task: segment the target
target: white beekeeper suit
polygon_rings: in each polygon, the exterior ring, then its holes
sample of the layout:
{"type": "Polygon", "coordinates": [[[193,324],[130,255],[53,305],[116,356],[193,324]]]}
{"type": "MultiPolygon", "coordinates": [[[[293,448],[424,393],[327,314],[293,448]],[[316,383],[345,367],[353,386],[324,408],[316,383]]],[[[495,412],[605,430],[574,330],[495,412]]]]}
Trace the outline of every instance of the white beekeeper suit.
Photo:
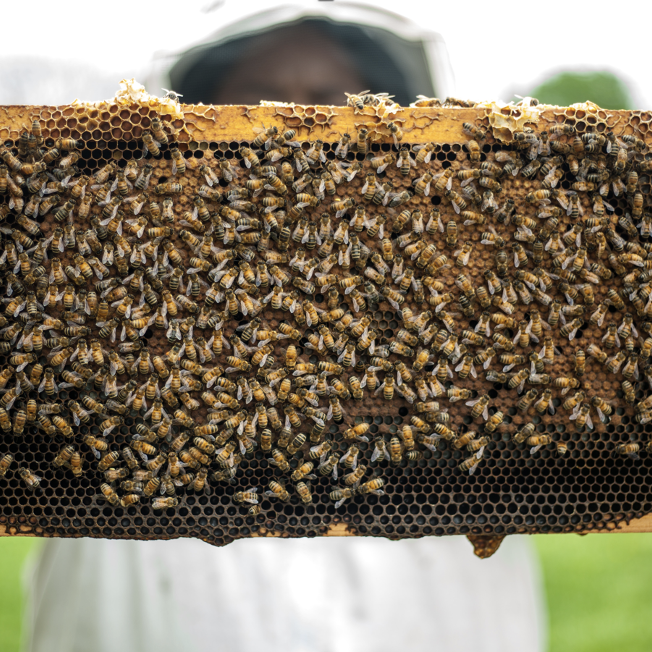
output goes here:
{"type": "MultiPolygon", "coordinates": [[[[45,541],[29,581],[30,598],[26,620],[26,649],[32,652],[161,652],[335,652],[541,652],[545,647],[545,622],[542,611],[542,592],[537,563],[527,537],[508,537],[492,559],[478,560],[465,537],[393,541],[376,538],[346,538],[314,539],[247,539],[217,549],[196,539],[152,542],[81,539],[52,539],[45,541]]],[[[186,93],[185,101],[196,101],[192,84],[183,82],[183,75],[204,60],[222,68],[237,54],[236,39],[309,17],[362,27],[371,47],[383,49],[392,59],[410,102],[419,93],[445,96],[454,92],[446,50],[440,37],[396,15],[364,5],[337,2],[288,5],[242,17],[214,32],[181,55],[159,56],[148,81],[149,91],[159,94],[161,86],[186,93]],[[230,46],[214,57],[216,44],[230,46]]],[[[364,69],[367,52],[351,52],[364,69]]],[[[219,11],[220,22],[232,11],[233,4],[219,11]]],[[[248,3],[243,11],[254,12],[248,3]]]]}
{"type": "Polygon", "coordinates": [[[188,540],[142,542],[81,539],[47,540],[31,579],[31,608],[26,620],[32,639],[27,649],[33,652],[211,652],[222,649],[231,652],[429,652],[541,652],[545,649],[540,577],[526,537],[507,537],[496,555],[483,561],[474,556],[469,542],[463,537],[394,541],[373,538],[261,539],[240,540],[218,549],[200,541],[188,540]]]}

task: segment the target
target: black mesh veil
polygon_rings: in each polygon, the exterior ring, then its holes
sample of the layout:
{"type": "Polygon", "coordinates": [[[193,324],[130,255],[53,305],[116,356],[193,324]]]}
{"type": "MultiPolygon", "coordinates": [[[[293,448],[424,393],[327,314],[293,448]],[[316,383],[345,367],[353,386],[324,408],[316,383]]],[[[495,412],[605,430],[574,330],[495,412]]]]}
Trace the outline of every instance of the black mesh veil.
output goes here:
{"type": "Polygon", "coordinates": [[[417,94],[436,96],[436,90],[433,86],[426,56],[421,42],[406,40],[386,30],[364,25],[349,24],[318,18],[306,18],[293,23],[277,25],[265,31],[241,36],[219,43],[201,45],[183,55],[169,72],[172,88],[184,95],[184,103],[208,103],[225,78],[229,68],[256,47],[261,38],[270,34],[276,29],[290,25],[308,26],[320,32],[341,46],[355,63],[358,72],[365,82],[364,87],[374,93],[387,92],[395,96],[395,101],[404,106],[413,101],[417,94]]]}

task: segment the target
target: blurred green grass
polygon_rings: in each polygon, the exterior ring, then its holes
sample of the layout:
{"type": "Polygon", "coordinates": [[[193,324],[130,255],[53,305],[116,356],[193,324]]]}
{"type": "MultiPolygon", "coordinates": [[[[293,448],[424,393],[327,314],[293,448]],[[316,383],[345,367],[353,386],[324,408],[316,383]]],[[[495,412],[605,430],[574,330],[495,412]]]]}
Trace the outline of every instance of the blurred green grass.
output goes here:
{"type": "Polygon", "coordinates": [[[603,108],[617,110],[634,108],[634,104],[626,84],[619,77],[608,71],[580,72],[571,71],[564,71],[548,79],[541,84],[528,94],[545,104],[551,104],[561,106],[567,106],[571,104],[590,101],[603,108]]]}
{"type": "MultiPolygon", "coordinates": [[[[628,652],[649,652],[652,648],[652,619],[648,619],[652,603],[652,534],[596,534],[583,537],[572,535],[540,535],[532,537],[541,559],[550,621],[549,652],[612,652],[616,649],[624,649],[628,652]]],[[[0,652],[18,652],[23,611],[21,580],[27,555],[40,543],[37,539],[1,537],[0,542],[0,652]]]]}
{"type": "Polygon", "coordinates": [[[26,537],[0,537],[0,652],[18,652],[20,648],[21,630],[23,611],[22,586],[22,574],[28,554],[41,542],[37,539],[26,537]]]}
{"type": "Polygon", "coordinates": [[[550,624],[549,639],[549,652],[612,652],[619,649],[629,652],[649,652],[652,648],[652,620],[649,616],[652,606],[652,534],[597,534],[582,536],[570,535],[540,535],[533,537],[540,556],[546,591],[550,624]]]}
{"type": "Polygon", "coordinates": [[[530,96],[536,98],[542,103],[563,106],[590,101],[605,109],[619,110],[635,108],[628,85],[616,75],[608,71],[596,71],[590,72],[567,70],[549,77],[536,87],[525,91],[519,91],[520,95],[516,95],[511,99],[517,103],[520,96],[530,96]]]}

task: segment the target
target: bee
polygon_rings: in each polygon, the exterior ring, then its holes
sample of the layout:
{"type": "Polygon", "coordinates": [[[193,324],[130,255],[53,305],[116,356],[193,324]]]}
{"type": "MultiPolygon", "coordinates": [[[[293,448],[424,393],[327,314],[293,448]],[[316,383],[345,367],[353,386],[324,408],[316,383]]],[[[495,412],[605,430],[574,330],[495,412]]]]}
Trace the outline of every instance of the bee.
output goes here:
{"type": "Polygon", "coordinates": [[[464,472],[467,471],[471,474],[475,473],[477,466],[481,460],[481,452],[476,453],[476,454],[460,463],[458,467],[460,471],[464,472]]]}
{"type": "Polygon", "coordinates": [[[143,157],[148,153],[153,157],[158,157],[160,154],[160,143],[153,138],[151,131],[144,131],[142,135],[143,145],[143,157]]]}
{"type": "MultiPolygon", "coordinates": [[[[401,174],[404,176],[408,175],[411,167],[416,166],[416,162],[411,156],[410,152],[409,147],[403,145],[399,151],[397,160],[396,165],[400,170],[401,174]]],[[[432,175],[428,175],[432,181],[432,175]]],[[[419,192],[419,194],[424,194],[423,192],[419,192]]],[[[429,180],[427,183],[429,184],[429,180]]]]}
{"type": "Polygon", "coordinates": [[[614,322],[610,322],[607,326],[607,332],[602,338],[603,343],[604,341],[605,348],[609,349],[616,347],[620,348],[621,344],[619,339],[617,326],[614,322]]]}
{"type": "Polygon", "coordinates": [[[563,377],[558,377],[553,381],[553,385],[558,388],[563,388],[561,394],[562,396],[567,394],[570,389],[575,389],[580,386],[580,382],[577,378],[563,377]]]}
{"type": "Polygon", "coordinates": [[[591,316],[589,321],[593,325],[597,325],[601,327],[603,323],[605,317],[608,311],[609,305],[605,302],[601,302],[591,316]]]}
{"type": "Polygon", "coordinates": [[[272,479],[269,484],[269,489],[265,493],[266,496],[276,498],[284,502],[288,502],[290,499],[290,495],[289,493],[282,484],[272,479]]]}
{"type": "Polygon", "coordinates": [[[335,150],[335,155],[342,159],[346,158],[351,141],[351,136],[347,133],[343,133],[341,136],[337,146],[335,150]]]}
{"type": "Polygon", "coordinates": [[[72,457],[75,452],[75,447],[71,445],[68,445],[62,448],[54,459],[52,464],[56,468],[60,467],[70,462],[72,457]]]}
{"type": "Polygon", "coordinates": [[[526,439],[526,444],[531,447],[530,454],[532,455],[538,451],[541,447],[549,445],[552,441],[552,437],[549,435],[532,435],[526,439]]]}
{"type": "Polygon", "coordinates": [[[590,405],[587,403],[582,403],[579,409],[570,415],[569,418],[571,420],[575,420],[576,426],[578,429],[585,426],[589,429],[593,429],[593,424],[590,415],[590,405]]]}
{"type": "Polygon", "coordinates": [[[357,133],[356,150],[358,153],[365,154],[368,152],[368,145],[369,147],[368,137],[369,133],[367,129],[363,127],[359,129],[357,133]]]}
{"type": "Polygon", "coordinates": [[[162,183],[156,185],[154,189],[154,193],[161,195],[180,194],[183,192],[183,188],[182,184],[170,182],[162,183]]]}
{"type": "Polygon", "coordinates": [[[633,318],[631,313],[627,313],[623,316],[623,320],[621,324],[618,328],[617,332],[621,337],[627,338],[631,336],[638,337],[638,333],[633,323],[633,318]]]}
{"type": "Polygon", "coordinates": [[[309,485],[304,482],[299,481],[296,486],[297,492],[302,503],[307,504],[312,503],[312,494],[310,490],[309,485]]]}
{"type": "Polygon", "coordinates": [[[629,457],[630,459],[637,460],[639,459],[638,453],[640,448],[639,443],[630,442],[629,443],[621,444],[617,445],[614,450],[615,454],[629,457]]]}
{"type": "Polygon", "coordinates": [[[252,147],[255,149],[259,149],[265,146],[265,149],[270,149],[273,140],[278,134],[278,128],[274,126],[268,128],[263,127],[261,128],[255,128],[254,131],[258,134],[252,142],[252,147]]]}
{"type": "Polygon", "coordinates": [[[625,310],[625,306],[624,302],[616,290],[610,287],[607,294],[607,301],[616,308],[617,311],[624,312],[625,310]]]}
{"type": "Polygon", "coordinates": [[[462,126],[465,133],[473,138],[477,140],[482,140],[486,137],[486,133],[484,129],[478,127],[469,122],[465,122],[462,126]]]}
{"type": "Polygon", "coordinates": [[[363,495],[371,493],[378,495],[384,495],[382,488],[386,482],[381,478],[375,478],[371,480],[364,483],[358,488],[358,492],[363,495]]]}
{"type": "Polygon", "coordinates": [[[37,490],[40,486],[42,478],[38,476],[25,467],[18,467],[18,473],[21,478],[29,490],[33,491],[37,490]]]}
{"type": "Polygon", "coordinates": [[[335,509],[339,508],[345,501],[353,497],[356,493],[356,489],[347,488],[342,489],[338,489],[330,492],[328,497],[335,502],[335,509]]]}
{"type": "Polygon", "coordinates": [[[178,499],[175,497],[154,497],[152,501],[152,509],[155,511],[161,511],[165,509],[175,508],[178,504],[178,499]]]}
{"type": "Polygon", "coordinates": [[[240,147],[240,153],[244,161],[247,168],[255,168],[260,166],[260,162],[253,150],[247,147],[240,147]]]}
{"type": "Polygon", "coordinates": [[[596,411],[600,419],[604,423],[608,423],[608,418],[613,412],[613,407],[605,401],[601,397],[597,396],[593,396],[591,400],[591,404],[596,411]]]}
{"type": "Polygon", "coordinates": [[[188,488],[198,493],[203,492],[205,488],[208,475],[208,471],[205,467],[201,467],[193,479],[188,485],[188,488]]]}
{"type": "Polygon", "coordinates": [[[100,487],[102,493],[104,497],[111,506],[118,507],[120,504],[120,499],[118,495],[115,491],[110,485],[106,483],[102,483],[100,487]]]}
{"type": "Polygon", "coordinates": [[[530,374],[528,369],[524,369],[513,375],[508,382],[508,387],[511,389],[518,388],[518,393],[520,394],[524,385],[525,381],[528,379],[530,374]]]}
{"type": "Polygon", "coordinates": [[[477,140],[471,139],[466,142],[466,147],[468,151],[469,160],[473,162],[478,162],[481,158],[481,150],[477,140]]]}
{"type": "Polygon", "coordinates": [[[621,388],[623,392],[626,403],[632,404],[636,401],[636,397],[633,385],[628,380],[624,380],[621,384],[621,388]]]}
{"type": "Polygon", "coordinates": [[[458,450],[466,446],[477,436],[477,432],[473,431],[468,431],[465,433],[461,434],[456,438],[452,444],[453,448],[458,449],[458,450]]]}
{"type": "Polygon", "coordinates": [[[120,505],[123,507],[128,507],[126,506],[137,504],[140,500],[140,494],[125,494],[120,500],[120,505]]]}
{"type": "Polygon", "coordinates": [[[534,423],[528,423],[519,431],[514,434],[513,439],[515,443],[520,444],[524,443],[527,439],[533,435],[535,431],[535,427],[534,423]]]}
{"type": "Polygon", "coordinates": [[[493,432],[502,424],[504,416],[502,412],[498,411],[493,414],[485,424],[484,428],[485,432],[489,432],[489,433],[493,432]]]}
{"type": "Polygon", "coordinates": [[[7,453],[0,460],[0,478],[5,477],[6,474],[14,460],[13,454],[7,453]]]}
{"type": "Polygon", "coordinates": [[[566,410],[571,410],[575,411],[580,408],[578,406],[584,401],[585,397],[585,393],[582,391],[576,392],[573,396],[567,399],[563,402],[562,407],[566,410]]]}
{"type": "Polygon", "coordinates": [[[584,324],[584,320],[580,318],[576,318],[562,327],[560,331],[561,336],[564,338],[568,337],[569,341],[571,341],[574,339],[577,332],[584,324]]]}
{"type": "Polygon", "coordinates": [[[551,414],[555,414],[555,409],[552,403],[552,391],[548,389],[543,392],[541,397],[534,403],[534,409],[541,414],[545,414],[547,410],[551,414]]]}
{"type": "Polygon", "coordinates": [[[251,504],[257,505],[259,502],[258,487],[252,487],[244,491],[240,491],[235,493],[233,498],[234,502],[239,503],[245,502],[251,504]]]}
{"type": "Polygon", "coordinates": [[[435,151],[435,147],[434,143],[427,143],[423,145],[418,145],[414,147],[414,150],[418,152],[416,157],[415,162],[418,165],[425,163],[426,164],[430,162],[432,155],[435,151]]]}
{"type": "Polygon", "coordinates": [[[538,390],[532,389],[527,392],[522,396],[517,405],[517,409],[522,413],[526,413],[529,409],[534,403],[538,395],[538,390]]]}

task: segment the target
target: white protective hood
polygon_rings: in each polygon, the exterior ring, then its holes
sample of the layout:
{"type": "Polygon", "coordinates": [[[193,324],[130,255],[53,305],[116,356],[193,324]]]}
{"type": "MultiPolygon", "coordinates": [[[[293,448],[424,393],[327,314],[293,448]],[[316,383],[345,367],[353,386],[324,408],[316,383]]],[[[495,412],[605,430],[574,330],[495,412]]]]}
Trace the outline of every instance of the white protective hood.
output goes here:
{"type": "MultiPolygon", "coordinates": [[[[191,69],[208,50],[245,37],[263,33],[277,27],[306,19],[324,19],[332,23],[361,26],[378,46],[382,48],[398,67],[407,86],[407,91],[412,102],[418,94],[427,94],[433,90],[441,98],[454,94],[454,80],[445,43],[440,35],[417,24],[398,14],[366,4],[351,2],[323,2],[306,4],[288,3],[267,10],[268,4],[247,2],[245,8],[229,2],[226,6],[206,14],[206,22],[228,22],[207,36],[172,53],[159,53],[155,58],[146,85],[149,91],[155,94],[162,88],[173,88],[175,80],[181,79],[186,71],[191,69]]],[[[363,89],[352,89],[352,93],[363,89]]]]}

